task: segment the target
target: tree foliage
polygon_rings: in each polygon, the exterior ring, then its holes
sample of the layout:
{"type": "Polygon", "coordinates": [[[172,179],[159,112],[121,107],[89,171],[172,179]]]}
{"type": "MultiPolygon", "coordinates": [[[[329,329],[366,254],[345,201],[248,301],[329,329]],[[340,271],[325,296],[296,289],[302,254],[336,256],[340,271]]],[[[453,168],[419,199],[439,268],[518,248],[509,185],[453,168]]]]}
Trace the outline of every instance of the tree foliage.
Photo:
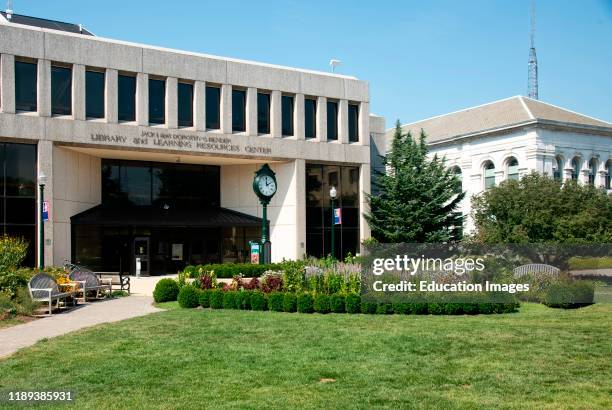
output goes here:
{"type": "Polygon", "coordinates": [[[492,187],[473,199],[472,203],[476,228],[475,238],[478,242],[491,244],[498,243],[612,243],[612,197],[602,190],[589,186],[580,185],[572,180],[562,184],[549,177],[534,172],[516,181],[506,181],[496,187],[492,187]]]}
{"type": "Polygon", "coordinates": [[[465,195],[459,188],[462,182],[444,164],[444,159],[436,156],[427,158],[426,134],[422,131],[418,139],[413,138],[410,133],[403,133],[398,120],[396,127],[391,149],[387,156],[383,158],[386,172],[375,171],[374,194],[368,196],[371,211],[364,216],[369,224],[374,238],[383,243],[428,243],[445,242],[460,239],[462,219],[457,207],[465,195]]]}

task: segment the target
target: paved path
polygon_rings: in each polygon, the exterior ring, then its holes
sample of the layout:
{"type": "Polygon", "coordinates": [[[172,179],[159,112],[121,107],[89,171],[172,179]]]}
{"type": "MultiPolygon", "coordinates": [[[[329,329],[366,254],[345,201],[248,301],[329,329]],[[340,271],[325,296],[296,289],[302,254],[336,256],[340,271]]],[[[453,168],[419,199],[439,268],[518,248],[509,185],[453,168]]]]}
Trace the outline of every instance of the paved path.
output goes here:
{"type": "Polygon", "coordinates": [[[132,295],[132,296],[94,302],[78,306],[74,309],[30,322],[0,330],[0,358],[8,356],[20,349],[34,344],[41,339],[59,336],[73,331],[103,323],[114,322],[134,317],[141,316],[162,310],[152,306],[152,296],[132,295]]]}

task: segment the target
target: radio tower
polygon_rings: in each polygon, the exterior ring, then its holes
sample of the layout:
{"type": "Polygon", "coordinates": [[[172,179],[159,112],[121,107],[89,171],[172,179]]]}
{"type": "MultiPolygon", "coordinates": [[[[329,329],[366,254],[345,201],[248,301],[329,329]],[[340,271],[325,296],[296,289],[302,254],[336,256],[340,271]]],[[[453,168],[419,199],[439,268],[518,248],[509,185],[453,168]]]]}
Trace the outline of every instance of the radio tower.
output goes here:
{"type": "Polygon", "coordinates": [[[532,0],[531,5],[531,24],[530,43],[531,45],[529,54],[528,71],[528,97],[532,99],[538,100],[538,68],[536,52],[535,45],[535,0],[532,0]]]}

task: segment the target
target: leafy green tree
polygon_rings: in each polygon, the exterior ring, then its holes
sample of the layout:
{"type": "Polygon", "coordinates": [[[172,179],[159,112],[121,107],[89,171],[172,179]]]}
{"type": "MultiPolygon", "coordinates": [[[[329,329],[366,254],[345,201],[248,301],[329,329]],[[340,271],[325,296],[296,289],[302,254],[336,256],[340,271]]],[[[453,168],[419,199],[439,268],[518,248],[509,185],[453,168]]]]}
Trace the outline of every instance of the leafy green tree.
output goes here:
{"type": "Polygon", "coordinates": [[[472,203],[476,228],[475,241],[482,243],[492,244],[507,243],[556,243],[560,244],[597,243],[612,243],[612,197],[602,190],[590,186],[580,185],[572,181],[562,184],[547,176],[534,172],[523,177],[518,181],[510,180],[485,191],[480,195],[473,198],[472,203]]]}
{"type": "Polygon", "coordinates": [[[365,215],[370,227],[374,238],[383,243],[432,243],[447,242],[459,239],[461,233],[462,217],[457,208],[465,193],[460,190],[461,182],[445,165],[444,160],[436,155],[429,159],[426,143],[426,136],[423,130],[417,140],[409,133],[403,133],[398,120],[390,152],[383,159],[386,172],[375,171],[374,194],[368,196],[371,211],[365,215]]]}

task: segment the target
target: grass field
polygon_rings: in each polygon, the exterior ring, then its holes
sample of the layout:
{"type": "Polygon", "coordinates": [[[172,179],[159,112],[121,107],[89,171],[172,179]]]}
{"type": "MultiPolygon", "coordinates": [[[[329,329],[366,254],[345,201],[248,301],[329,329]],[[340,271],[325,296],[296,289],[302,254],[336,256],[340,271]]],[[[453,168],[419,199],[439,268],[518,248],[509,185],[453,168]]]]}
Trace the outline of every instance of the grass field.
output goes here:
{"type": "Polygon", "coordinates": [[[77,408],[137,408],[160,409],[213,408],[358,408],[380,407],[399,408],[612,408],[612,305],[596,305],[576,310],[558,310],[532,304],[522,305],[520,313],[488,316],[417,316],[315,315],[243,311],[180,310],[170,303],[168,311],[82,331],[40,343],[0,362],[0,392],[8,389],[31,390],[69,389],[75,392],[77,408]]]}

